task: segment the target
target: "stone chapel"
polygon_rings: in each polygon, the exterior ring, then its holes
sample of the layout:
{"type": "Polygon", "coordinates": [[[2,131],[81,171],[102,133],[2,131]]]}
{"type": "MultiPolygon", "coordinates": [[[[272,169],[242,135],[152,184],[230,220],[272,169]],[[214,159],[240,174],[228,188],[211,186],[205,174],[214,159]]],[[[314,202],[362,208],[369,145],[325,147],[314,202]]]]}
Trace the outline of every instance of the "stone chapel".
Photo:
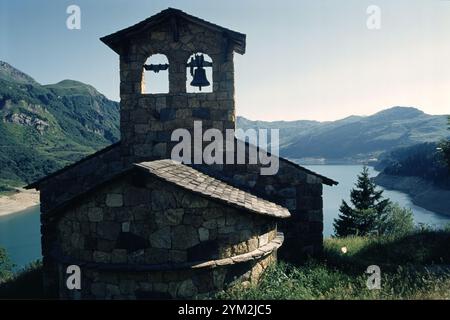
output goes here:
{"type": "MultiPolygon", "coordinates": [[[[202,121],[203,129],[213,128],[222,131],[235,128],[234,53],[245,54],[246,36],[175,9],[169,8],[137,24],[100,39],[120,57],[120,141],[48,176],[27,186],[41,190],[41,225],[45,291],[51,296],[66,299],[169,299],[210,297],[231,285],[257,283],[264,270],[279,257],[294,262],[299,261],[307,254],[321,254],[323,234],[322,186],[338,183],[280,157],[277,175],[260,175],[261,164],[190,165],[171,160],[171,151],[176,142],[171,141],[171,133],[178,128],[194,130],[194,121],[202,121]],[[66,286],[67,266],[77,265],[81,271],[81,290],[71,290],[66,286]],[[148,76],[165,74],[169,83],[165,92],[146,92],[145,86],[155,84],[146,80],[148,76]],[[151,63],[154,55],[160,58],[151,63]]],[[[234,143],[245,148],[246,156],[254,145],[235,139],[234,143]]]]}

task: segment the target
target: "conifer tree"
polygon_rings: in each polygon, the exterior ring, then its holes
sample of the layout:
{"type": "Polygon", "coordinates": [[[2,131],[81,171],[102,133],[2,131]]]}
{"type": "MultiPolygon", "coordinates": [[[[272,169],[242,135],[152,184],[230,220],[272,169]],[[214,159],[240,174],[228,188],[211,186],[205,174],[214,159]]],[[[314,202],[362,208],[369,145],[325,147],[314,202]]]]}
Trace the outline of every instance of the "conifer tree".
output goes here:
{"type": "Polygon", "coordinates": [[[366,235],[376,233],[379,226],[385,218],[387,208],[389,204],[389,199],[383,199],[383,190],[377,190],[375,184],[370,180],[368,168],[365,165],[360,175],[358,175],[358,179],[354,189],[350,193],[352,208],[344,199],[339,210],[341,212],[338,217],[334,222],[335,235],[338,237],[343,237],[351,235],[366,235]]]}

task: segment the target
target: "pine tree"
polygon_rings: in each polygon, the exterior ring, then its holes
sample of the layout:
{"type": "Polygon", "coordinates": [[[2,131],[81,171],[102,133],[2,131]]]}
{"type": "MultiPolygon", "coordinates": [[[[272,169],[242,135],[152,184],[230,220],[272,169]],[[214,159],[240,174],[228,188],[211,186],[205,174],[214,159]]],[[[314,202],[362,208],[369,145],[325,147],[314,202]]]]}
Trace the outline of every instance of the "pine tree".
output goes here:
{"type": "Polygon", "coordinates": [[[351,198],[352,208],[344,199],[339,210],[341,213],[334,222],[335,236],[342,237],[350,235],[359,235],[363,236],[377,232],[378,226],[385,217],[387,207],[390,203],[389,199],[383,199],[383,190],[376,190],[376,185],[370,180],[368,168],[365,165],[355,185],[356,188],[352,189],[350,194],[351,198]]]}

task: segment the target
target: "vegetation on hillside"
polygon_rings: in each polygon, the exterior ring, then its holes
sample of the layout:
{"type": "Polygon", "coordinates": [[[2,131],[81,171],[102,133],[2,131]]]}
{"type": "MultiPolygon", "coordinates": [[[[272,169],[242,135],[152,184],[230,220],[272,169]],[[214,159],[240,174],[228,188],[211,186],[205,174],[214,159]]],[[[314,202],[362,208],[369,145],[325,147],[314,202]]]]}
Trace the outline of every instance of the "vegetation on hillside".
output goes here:
{"type": "Polygon", "coordinates": [[[431,182],[438,187],[445,188],[450,188],[450,169],[447,167],[445,155],[447,151],[444,143],[442,143],[442,147],[445,151],[443,152],[440,148],[438,143],[422,143],[410,147],[400,148],[386,154],[384,154],[376,168],[384,173],[384,174],[398,176],[408,176],[419,177],[427,181],[431,182]]]}
{"type": "Polygon", "coordinates": [[[2,138],[0,144],[0,192],[8,191],[11,186],[23,185],[37,179],[80,159],[85,156],[117,141],[119,137],[119,104],[109,100],[98,92],[92,87],[76,81],[66,80],[54,85],[42,86],[29,77],[5,63],[0,63],[0,134],[2,138]]]}
{"type": "Polygon", "coordinates": [[[12,268],[13,266],[6,252],[6,250],[0,247],[0,284],[6,279],[10,278],[12,274],[12,268]]]}
{"type": "Polygon", "coordinates": [[[398,237],[381,236],[332,238],[324,241],[324,259],[310,259],[302,265],[298,266],[280,262],[266,271],[260,284],[247,287],[234,287],[220,294],[219,298],[232,299],[393,299],[450,299],[450,231],[417,230],[409,234],[398,237]],[[381,275],[381,289],[369,289],[367,285],[370,274],[365,273],[370,265],[376,265],[380,267],[381,275]]]}

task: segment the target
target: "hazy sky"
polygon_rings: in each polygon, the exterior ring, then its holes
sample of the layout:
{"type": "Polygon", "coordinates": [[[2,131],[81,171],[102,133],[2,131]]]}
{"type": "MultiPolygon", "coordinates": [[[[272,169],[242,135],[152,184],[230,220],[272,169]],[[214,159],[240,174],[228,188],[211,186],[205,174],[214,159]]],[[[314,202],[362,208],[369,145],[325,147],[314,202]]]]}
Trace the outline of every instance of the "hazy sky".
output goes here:
{"type": "Polygon", "coordinates": [[[450,1],[440,0],[274,0],[174,1],[144,0],[73,0],[69,1],[57,0],[0,0],[0,58],[27,73],[43,84],[54,83],[64,79],[74,79],[91,84],[111,99],[118,100],[119,88],[118,56],[100,41],[100,37],[136,23],[170,6],[240,32],[247,34],[247,53],[243,56],[236,54],[235,59],[237,114],[256,120],[289,120],[302,119],[333,120],[353,114],[364,115],[373,113],[391,106],[415,106],[431,114],[450,114],[450,1]],[[76,3],[81,9],[81,30],[67,30],[66,25],[66,7],[76,3]],[[369,30],[366,24],[369,15],[366,11],[369,5],[377,5],[381,10],[381,29],[369,30]]]}

